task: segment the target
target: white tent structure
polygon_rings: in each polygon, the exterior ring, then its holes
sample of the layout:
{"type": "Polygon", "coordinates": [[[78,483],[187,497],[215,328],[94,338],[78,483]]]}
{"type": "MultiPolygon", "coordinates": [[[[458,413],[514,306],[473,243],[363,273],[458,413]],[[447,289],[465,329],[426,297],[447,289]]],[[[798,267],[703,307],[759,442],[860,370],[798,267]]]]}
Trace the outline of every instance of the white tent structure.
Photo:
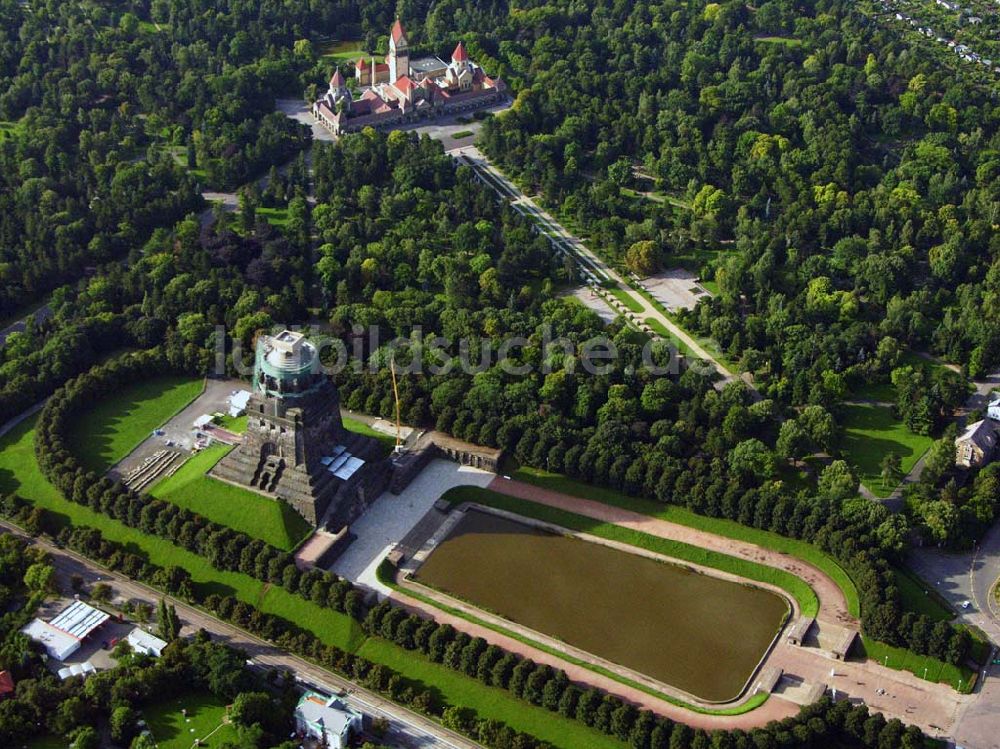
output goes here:
{"type": "Polygon", "coordinates": [[[250,390],[239,390],[234,392],[230,395],[229,402],[229,415],[234,418],[241,416],[246,410],[251,394],[250,390]]]}
{"type": "Polygon", "coordinates": [[[85,676],[96,672],[96,669],[90,661],[79,664],[73,664],[63,668],[58,671],[58,676],[62,681],[73,676],[81,675],[85,676]]]}

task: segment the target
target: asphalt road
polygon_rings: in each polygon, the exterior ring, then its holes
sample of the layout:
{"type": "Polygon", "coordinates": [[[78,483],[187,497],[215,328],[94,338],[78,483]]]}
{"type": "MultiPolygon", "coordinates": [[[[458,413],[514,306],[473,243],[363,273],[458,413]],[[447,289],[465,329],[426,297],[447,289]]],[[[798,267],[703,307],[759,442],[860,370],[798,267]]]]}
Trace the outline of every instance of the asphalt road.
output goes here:
{"type": "MultiPolygon", "coordinates": [[[[996,645],[1000,643],[1000,608],[992,595],[992,589],[1000,574],[1000,525],[994,525],[973,552],[953,553],[932,548],[914,549],[907,558],[911,567],[955,608],[961,621],[979,627],[996,645]],[[970,602],[968,608],[961,606],[966,601],[970,602]]],[[[977,699],[966,704],[957,714],[953,735],[956,745],[968,749],[1000,749],[1000,666],[991,664],[981,673],[976,692],[977,699]]]]}
{"type": "MultiPolygon", "coordinates": [[[[80,575],[88,585],[100,580],[110,584],[117,598],[145,601],[154,604],[162,597],[174,604],[182,622],[182,634],[188,635],[200,629],[206,630],[217,640],[244,651],[256,666],[291,671],[301,683],[332,693],[345,691],[353,705],[371,717],[385,717],[389,722],[391,731],[381,740],[392,745],[420,749],[435,747],[451,749],[481,749],[479,744],[444,728],[426,717],[386,700],[379,695],[305,660],[281,650],[273,645],[185,603],[123,576],[99,567],[89,560],[67,549],[61,549],[41,539],[29,539],[49,552],[61,583],[67,590],[70,575],[80,575]]],[[[0,531],[24,535],[13,525],[0,521],[0,531]]]]}
{"type": "Polygon", "coordinates": [[[39,308],[29,314],[25,317],[0,330],[0,348],[4,345],[8,336],[12,333],[17,332],[23,332],[26,328],[27,320],[34,316],[36,323],[40,323],[52,315],[52,311],[48,304],[44,304],[39,308]]]}

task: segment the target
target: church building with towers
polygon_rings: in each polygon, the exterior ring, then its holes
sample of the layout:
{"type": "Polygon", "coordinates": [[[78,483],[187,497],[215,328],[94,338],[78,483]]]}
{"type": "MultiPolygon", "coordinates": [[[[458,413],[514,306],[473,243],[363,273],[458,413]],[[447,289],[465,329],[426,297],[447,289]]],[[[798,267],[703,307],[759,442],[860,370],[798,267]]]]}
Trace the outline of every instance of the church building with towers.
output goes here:
{"type": "Polygon", "coordinates": [[[362,57],[355,63],[353,85],[349,84],[339,69],[333,73],[326,94],[313,104],[312,110],[317,121],[336,135],[360,130],[366,127],[389,129],[436,116],[476,110],[504,101],[507,89],[502,79],[489,77],[480,66],[471,60],[463,43],[459,42],[451,54],[451,61],[447,63],[435,56],[411,58],[409,40],[401,22],[397,20],[392,26],[389,39],[389,51],[383,63],[362,57]]]}

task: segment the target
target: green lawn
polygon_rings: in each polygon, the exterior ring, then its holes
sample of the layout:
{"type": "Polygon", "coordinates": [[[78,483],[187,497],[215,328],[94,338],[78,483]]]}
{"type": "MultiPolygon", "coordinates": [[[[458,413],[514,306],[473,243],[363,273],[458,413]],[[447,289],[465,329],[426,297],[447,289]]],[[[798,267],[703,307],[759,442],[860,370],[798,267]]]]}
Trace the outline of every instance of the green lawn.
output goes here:
{"type": "MultiPolygon", "coordinates": [[[[894,402],[898,398],[896,388],[887,380],[882,382],[861,385],[853,390],[852,397],[856,399],[862,400],[894,402]]],[[[925,370],[932,375],[938,370],[946,368],[945,364],[935,359],[929,359],[909,349],[904,351],[898,363],[899,367],[908,366],[925,370]]]]}
{"type": "Polygon", "coordinates": [[[850,405],[844,407],[845,416],[843,422],[845,430],[842,446],[846,458],[866,487],[876,495],[882,497],[890,496],[896,484],[884,482],[881,476],[881,462],[886,454],[893,452],[900,456],[903,475],[907,474],[934,441],[931,437],[914,434],[900,421],[895,418],[889,408],[869,405],[850,405]]]}
{"type": "Polygon", "coordinates": [[[188,459],[177,472],[155,484],[149,493],[153,496],[191,510],[211,520],[265,541],[284,550],[292,550],[311,532],[311,528],[304,518],[285,502],[268,498],[256,493],[218,480],[205,474],[232,448],[222,444],[215,444],[188,459]]]}
{"type": "Polygon", "coordinates": [[[246,431],[247,421],[248,417],[244,414],[243,416],[235,417],[225,414],[217,419],[218,425],[225,429],[235,433],[241,434],[246,431]]]}
{"type": "Polygon", "coordinates": [[[139,20],[139,28],[143,33],[152,34],[160,33],[163,29],[154,22],[139,20]]]}
{"type": "Polygon", "coordinates": [[[71,743],[69,738],[50,735],[45,735],[29,740],[25,746],[29,749],[67,749],[71,743]]]}
{"type": "Polygon", "coordinates": [[[256,208],[256,216],[260,218],[264,218],[267,222],[274,226],[283,227],[287,225],[289,220],[288,211],[288,206],[274,208],[262,207],[256,208]]]}
{"type": "Polygon", "coordinates": [[[642,313],[644,310],[643,306],[629,293],[615,285],[609,285],[606,290],[620,301],[626,308],[635,313],[642,313]]]}
{"type": "Polygon", "coordinates": [[[367,56],[363,47],[363,42],[360,40],[340,40],[330,43],[322,48],[320,54],[323,59],[338,62],[356,61],[363,56],[367,56]]]}
{"type": "Polygon", "coordinates": [[[966,667],[955,666],[928,656],[921,656],[904,649],[891,646],[863,636],[851,654],[870,658],[895,670],[905,670],[929,681],[948,684],[958,691],[968,693],[971,689],[971,683],[975,672],[966,667]]]}
{"type": "Polygon", "coordinates": [[[513,478],[548,489],[618,507],[726,537],[748,542],[802,559],[822,570],[835,581],[845,595],[848,608],[853,616],[860,616],[860,605],[857,589],[849,576],[835,560],[811,544],[774,533],[745,526],[734,521],[700,515],[685,508],[630,496],[616,490],[585,484],[562,475],[528,467],[520,467],[513,472],[513,478]]]}
{"type": "Polygon", "coordinates": [[[763,36],[761,37],[756,37],[755,41],[763,43],[776,44],[788,47],[797,47],[803,44],[802,40],[790,37],[776,36],[763,36]]]}
{"type": "Polygon", "coordinates": [[[212,694],[205,692],[189,694],[147,707],[142,712],[159,749],[191,749],[196,739],[204,749],[215,749],[227,742],[237,742],[239,737],[234,726],[224,722],[226,705],[212,694]]]}
{"type": "Polygon", "coordinates": [[[734,574],[744,578],[777,586],[796,599],[803,614],[812,618],[818,613],[819,603],[814,591],[806,582],[788,572],[677,541],[665,539],[613,524],[606,523],[573,513],[476,487],[463,486],[448,490],[442,498],[453,503],[474,502],[557,525],[561,527],[644,549],[676,559],[734,574]]]}
{"type": "Polygon", "coordinates": [[[358,654],[396,670],[411,682],[429,689],[448,703],[475,707],[478,716],[502,721],[562,749],[624,749],[625,744],[574,721],[516,699],[505,690],[486,686],[477,680],[430,661],[418,652],[405,650],[394,644],[378,638],[372,638],[365,643],[358,654]]]}
{"type": "Polygon", "coordinates": [[[919,614],[926,615],[935,621],[951,621],[955,615],[949,606],[934,589],[911,570],[903,567],[893,567],[896,585],[899,589],[904,609],[919,614]]]}
{"type": "Polygon", "coordinates": [[[0,121],[0,142],[10,138],[19,137],[24,131],[23,121],[0,121]]]}
{"type": "Polygon", "coordinates": [[[689,245],[682,251],[671,252],[664,260],[664,266],[669,267],[680,267],[698,273],[707,265],[716,266],[725,260],[728,256],[736,254],[736,250],[719,247],[708,247],[693,245],[689,245]]]}
{"type": "Polygon", "coordinates": [[[257,606],[263,611],[282,617],[312,631],[325,642],[353,652],[365,639],[357,622],[344,615],[312,603],[277,586],[269,585],[241,573],[219,571],[203,558],[161,538],[145,535],[109,517],[64,499],[40,472],[34,457],[34,428],[37,417],[31,417],[0,439],[0,492],[17,494],[52,513],[55,526],[86,526],[98,529],[107,539],[121,543],[138,553],[144,553],[153,563],[163,566],[178,565],[190,572],[195,587],[202,596],[210,594],[231,595],[257,606]]]}
{"type": "Polygon", "coordinates": [[[856,388],[852,392],[851,397],[855,399],[862,400],[889,402],[896,402],[897,394],[895,387],[889,382],[877,382],[879,383],[864,384],[856,388]]]}
{"type": "Polygon", "coordinates": [[[160,426],[198,396],[203,388],[203,380],[182,376],[167,376],[140,382],[100,401],[74,418],[74,424],[68,436],[70,451],[79,458],[85,467],[102,473],[123,458],[151,434],[152,430],[160,426]]]}
{"type": "Polygon", "coordinates": [[[692,352],[689,346],[684,342],[675,336],[661,321],[653,317],[647,317],[644,321],[654,332],[666,339],[676,348],[679,353],[685,356],[692,356],[692,352]]]}
{"type": "Polygon", "coordinates": [[[188,168],[187,150],[186,146],[164,146],[165,150],[170,153],[176,164],[186,169],[195,177],[200,180],[205,180],[207,177],[207,172],[204,167],[204,164],[193,169],[188,168]]]}
{"type": "Polygon", "coordinates": [[[395,436],[384,434],[373,429],[365,423],[348,417],[343,419],[344,427],[349,431],[364,435],[378,440],[383,446],[387,454],[393,450],[395,446],[395,436]]]}

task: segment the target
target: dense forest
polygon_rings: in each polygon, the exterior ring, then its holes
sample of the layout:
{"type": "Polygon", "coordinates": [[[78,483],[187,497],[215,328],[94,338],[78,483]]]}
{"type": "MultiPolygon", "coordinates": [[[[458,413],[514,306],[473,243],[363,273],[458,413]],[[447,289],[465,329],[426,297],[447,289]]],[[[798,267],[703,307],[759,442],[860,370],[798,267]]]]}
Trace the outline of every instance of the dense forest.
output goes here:
{"type": "MultiPolygon", "coordinates": [[[[373,363],[397,362],[404,421],[502,449],[514,461],[813,543],[838,560],[858,585],[865,635],[954,663],[966,661],[969,632],[904,610],[892,567],[911,536],[907,516],[858,497],[858,479],[838,456],[842,401],[856,386],[891,381],[895,412],[913,433],[938,437],[906,499],[910,520],[933,542],[962,547],[992,523],[1000,495],[996,468],[970,476],[955,470],[951,416],[966,397],[965,375],[982,376],[1000,363],[1000,288],[998,111],[989,92],[935,67],[933,58],[867,21],[843,0],[702,3],[530,0],[513,8],[502,2],[346,3],[159,0],[107,4],[0,1],[0,164],[0,315],[47,298],[51,317],[10,337],[0,352],[0,422],[55,392],[39,423],[36,450],[46,474],[67,498],[200,554],[220,569],[244,572],[361,619],[358,593],[333,576],[300,576],[287,556],[163,502],[150,501],[85,472],[65,448],[65,425],[88,400],[153,371],[212,372],[219,350],[247,352],[258,332],[284,324],[317,323],[373,363]],[[713,338],[761,390],[759,399],[740,381],[721,389],[696,368],[658,377],[642,364],[644,352],[665,365],[673,352],[620,319],[608,324],[563,293],[578,281],[542,235],[424,136],[369,131],[310,148],[309,130],[274,110],[276,98],[295,98],[330,73],[319,49],[331,37],[357,37],[375,51],[398,12],[421,50],[441,52],[463,36],[473,56],[517,91],[512,109],[484,124],[481,148],[617,264],[639,256],[652,269],[694,254],[719,292],[680,318],[686,327],[713,338]],[[584,347],[599,337],[618,354],[600,374],[581,369],[584,347]],[[239,189],[240,213],[204,212],[207,188],[239,189]],[[828,457],[805,487],[788,480],[787,467],[817,453],[828,457]],[[909,366],[907,352],[929,352],[961,365],[962,373],[909,366]],[[497,366],[493,356],[515,335],[524,341],[508,353],[528,374],[497,366]],[[475,372],[456,365],[462,355],[482,364],[475,372]],[[284,212],[276,227],[265,209],[284,212]],[[444,349],[423,345],[440,335],[444,349]]],[[[223,618],[260,627],[287,646],[445,719],[472,736],[491,729],[392,679],[229,597],[201,601],[223,618]]],[[[828,728],[847,745],[917,745],[916,735],[847,707],[822,705],[775,733],[823,746],[828,728]]],[[[185,571],[152,569],[140,556],[112,547],[95,531],[76,529],[60,536],[71,547],[186,597],[185,571]]],[[[346,408],[389,414],[394,402],[388,369],[348,368],[336,376],[346,408]]],[[[653,745],[649,719],[577,694],[549,706],[613,734],[640,724],[640,746],[653,745]]],[[[431,650],[411,637],[417,626],[379,609],[365,625],[410,649],[431,650]]],[[[35,530],[47,531],[45,514],[7,496],[0,511],[35,530]]],[[[451,667],[471,671],[488,649],[461,640],[451,667]]],[[[669,726],[680,746],[707,745],[703,735],[669,726]]]]}
{"type": "Polygon", "coordinates": [[[582,226],[610,253],[623,254],[634,241],[653,241],[664,261],[700,248],[722,256],[711,270],[721,293],[688,316],[690,325],[713,336],[772,396],[797,403],[819,402],[860,377],[888,340],[965,365],[974,377],[1000,362],[997,295],[1000,272],[997,221],[1000,208],[997,111],[990,91],[963,80],[900,38],[865,21],[850,2],[771,2],[752,9],[741,3],[597,3],[586,9],[574,3],[529,2],[498,34],[513,41],[499,46],[499,56],[527,80],[511,112],[489,121],[483,143],[489,154],[582,226]],[[637,169],[674,200],[638,202],[622,191],[634,184],[637,169]]]}

